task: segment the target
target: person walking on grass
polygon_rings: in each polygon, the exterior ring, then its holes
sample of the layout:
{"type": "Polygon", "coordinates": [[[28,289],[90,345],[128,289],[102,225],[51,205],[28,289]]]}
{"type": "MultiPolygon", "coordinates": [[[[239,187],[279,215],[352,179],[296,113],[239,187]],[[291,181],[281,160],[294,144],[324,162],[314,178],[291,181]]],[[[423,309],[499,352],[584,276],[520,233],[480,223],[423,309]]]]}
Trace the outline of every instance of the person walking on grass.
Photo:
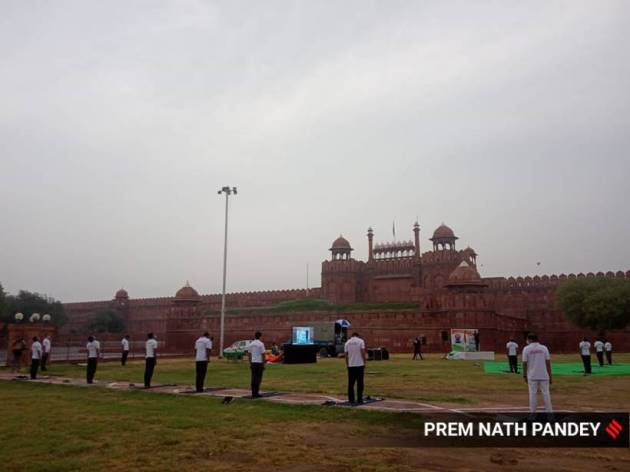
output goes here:
{"type": "Polygon", "coordinates": [[[593,346],[595,349],[596,354],[600,368],[604,366],[604,343],[601,339],[597,339],[594,343],[593,346]]]}
{"type": "Polygon", "coordinates": [[[127,333],[127,335],[125,335],[121,341],[122,356],[121,357],[121,366],[125,366],[127,361],[130,349],[130,343],[129,341],[130,337],[127,333]]]}
{"type": "Polygon", "coordinates": [[[261,339],[262,333],[258,331],[255,334],[255,340],[248,345],[247,350],[248,359],[250,363],[251,377],[251,384],[252,398],[260,398],[260,387],[266,362],[265,353],[265,347],[261,339]]]}
{"type": "Polygon", "coordinates": [[[537,394],[540,389],[543,397],[546,413],[552,413],[552,406],[549,388],[552,382],[552,376],[550,356],[549,351],[547,347],[539,343],[538,338],[535,334],[531,333],[527,335],[527,346],[522,350],[523,373],[524,381],[528,384],[529,394],[529,409],[531,414],[535,414],[537,409],[537,394]]]}
{"type": "Polygon", "coordinates": [[[585,336],[579,344],[579,348],[584,368],[584,375],[589,375],[592,373],[591,364],[591,357],[590,350],[591,344],[585,336]]]}
{"type": "Polygon", "coordinates": [[[510,372],[518,374],[518,363],[517,359],[518,345],[512,337],[506,345],[507,357],[508,357],[510,372]]]}
{"type": "Polygon", "coordinates": [[[93,337],[95,336],[89,336],[86,346],[88,356],[87,363],[87,368],[86,379],[88,384],[93,384],[95,373],[97,369],[97,365],[100,354],[100,342],[93,337]]]}
{"type": "Polygon", "coordinates": [[[412,359],[412,360],[416,360],[419,355],[421,361],[423,359],[421,351],[421,339],[417,336],[413,341],[413,345],[414,353],[412,359]]]}
{"type": "Polygon", "coordinates": [[[49,335],[46,335],[43,340],[42,345],[43,345],[43,349],[41,363],[41,371],[43,372],[48,370],[47,367],[49,359],[50,361],[51,349],[51,340],[49,335]]]}
{"type": "Polygon", "coordinates": [[[200,393],[204,391],[204,383],[206,375],[212,347],[212,343],[209,337],[209,332],[204,332],[202,336],[196,340],[195,345],[196,359],[196,392],[200,393]]]}
{"type": "Polygon", "coordinates": [[[158,346],[158,342],[155,338],[153,333],[147,333],[147,340],[145,344],[145,362],[144,385],[145,388],[150,388],[151,382],[155,367],[156,363],[156,358],[158,346]]]}
{"type": "Polygon", "coordinates": [[[612,355],[613,347],[611,342],[607,340],[606,341],[604,345],[605,352],[608,365],[612,365],[612,355]]]}
{"type": "Polygon", "coordinates": [[[367,359],[365,345],[364,341],[360,338],[358,333],[354,332],[348,341],[344,345],[345,360],[348,373],[348,399],[350,404],[363,404],[364,377],[365,365],[367,359]],[[356,382],[357,387],[356,398],[355,396],[354,386],[356,382]]]}
{"type": "Polygon", "coordinates": [[[32,338],[31,353],[31,358],[30,379],[35,380],[37,376],[37,371],[40,365],[40,363],[43,352],[42,344],[39,342],[39,338],[36,336],[32,338]]]}

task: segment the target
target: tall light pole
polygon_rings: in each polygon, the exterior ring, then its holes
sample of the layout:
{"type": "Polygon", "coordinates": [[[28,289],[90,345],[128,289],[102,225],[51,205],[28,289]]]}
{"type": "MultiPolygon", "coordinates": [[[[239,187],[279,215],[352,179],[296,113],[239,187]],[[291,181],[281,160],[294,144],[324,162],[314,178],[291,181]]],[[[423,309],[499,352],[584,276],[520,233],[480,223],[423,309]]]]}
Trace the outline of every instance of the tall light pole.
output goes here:
{"type": "Polygon", "coordinates": [[[224,186],[222,189],[218,191],[218,194],[225,194],[225,221],[224,244],[223,274],[222,295],[220,322],[220,342],[219,357],[223,358],[224,342],[224,328],[225,308],[226,286],[227,251],[228,225],[228,201],[231,194],[237,195],[237,188],[235,187],[224,186]]]}

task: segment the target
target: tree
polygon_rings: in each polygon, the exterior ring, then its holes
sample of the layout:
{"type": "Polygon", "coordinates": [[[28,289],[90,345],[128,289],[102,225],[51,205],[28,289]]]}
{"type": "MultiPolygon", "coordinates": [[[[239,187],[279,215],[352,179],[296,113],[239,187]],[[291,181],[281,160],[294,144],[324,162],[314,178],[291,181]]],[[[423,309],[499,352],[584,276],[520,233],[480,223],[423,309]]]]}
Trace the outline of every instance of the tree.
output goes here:
{"type": "Polygon", "coordinates": [[[614,329],[622,329],[630,323],[630,280],[626,279],[598,278],[580,278],[567,281],[558,287],[556,294],[557,301],[566,318],[578,327],[599,331],[604,331],[614,329]]]}
{"type": "Polygon", "coordinates": [[[120,313],[112,309],[103,309],[91,316],[87,323],[86,327],[88,331],[101,333],[105,332],[114,333],[118,333],[123,332],[126,328],[125,322],[120,313]]]}
{"type": "Polygon", "coordinates": [[[56,327],[60,327],[67,322],[67,317],[62,303],[47,295],[21,290],[17,296],[10,295],[6,296],[4,311],[1,312],[2,320],[8,322],[13,321],[13,317],[15,313],[20,312],[24,314],[26,321],[32,313],[39,313],[40,315],[51,314],[51,321],[56,327]]]}
{"type": "Polygon", "coordinates": [[[1,317],[5,314],[6,296],[2,285],[0,282],[0,317],[1,317]]]}

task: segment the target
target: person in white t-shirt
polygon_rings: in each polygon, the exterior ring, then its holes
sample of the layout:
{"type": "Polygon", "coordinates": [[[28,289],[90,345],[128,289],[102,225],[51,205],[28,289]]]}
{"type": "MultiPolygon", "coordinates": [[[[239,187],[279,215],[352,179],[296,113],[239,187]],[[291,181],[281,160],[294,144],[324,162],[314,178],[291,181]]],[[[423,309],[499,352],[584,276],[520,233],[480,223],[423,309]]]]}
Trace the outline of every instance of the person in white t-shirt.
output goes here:
{"type": "Polygon", "coordinates": [[[88,357],[87,368],[87,372],[86,379],[88,384],[93,384],[95,373],[97,368],[98,358],[100,355],[100,345],[99,341],[94,338],[94,336],[89,336],[86,346],[88,357]]]}
{"type": "Polygon", "coordinates": [[[125,366],[127,361],[130,349],[130,337],[127,333],[127,335],[125,335],[121,341],[121,351],[122,349],[121,364],[123,366],[125,366]]]}
{"type": "Polygon", "coordinates": [[[200,393],[204,391],[204,383],[206,375],[212,347],[212,343],[209,337],[209,332],[204,332],[202,336],[196,340],[195,344],[196,362],[196,391],[200,393]]]}
{"type": "Polygon", "coordinates": [[[40,365],[40,363],[43,352],[42,344],[39,342],[39,338],[36,336],[32,338],[31,353],[31,359],[30,378],[34,380],[37,376],[37,371],[40,365]]]}
{"type": "Polygon", "coordinates": [[[366,361],[366,351],[364,341],[359,337],[358,333],[353,333],[350,339],[345,343],[344,348],[345,357],[348,374],[348,399],[350,404],[355,404],[355,397],[354,386],[356,382],[357,387],[356,404],[363,404],[364,377],[364,373],[366,361]]]}
{"type": "Polygon", "coordinates": [[[552,377],[551,364],[549,350],[543,345],[538,342],[538,338],[534,333],[529,333],[527,337],[527,345],[522,352],[523,374],[524,380],[528,384],[529,394],[529,405],[530,413],[536,413],[537,407],[537,393],[539,389],[542,392],[546,413],[552,413],[552,408],[549,387],[552,382],[552,377]]]}
{"type": "Polygon", "coordinates": [[[150,388],[153,374],[156,363],[156,359],[158,346],[158,342],[155,338],[153,333],[147,333],[147,340],[145,344],[145,363],[144,386],[146,388],[150,388]]]}
{"type": "Polygon", "coordinates": [[[613,349],[612,344],[610,341],[606,340],[604,346],[607,361],[608,365],[612,365],[612,353],[613,349]]]}
{"type": "Polygon", "coordinates": [[[593,346],[595,350],[598,361],[600,367],[604,367],[604,342],[599,339],[597,339],[593,344],[593,346]]]}
{"type": "Polygon", "coordinates": [[[591,344],[585,336],[579,344],[579,348],[584,367],[584,375],[592,374],[591,363],[591,357],[590,350],[591,344]]]}
{"type": "Polygon", "coordinates": [[[518,360],[517,362],[518,345],[514,339],[510,339],[506,346],[507,355],[509,363],[510,372],[518,374],[518,360]]]}
{"type": "Polygon", "coordinates": [[[42,372],[47,371],[47,365],[50,358],[51,350],[51,340],[49,335],[45,335],[43,342],[42,340],[43,349],[41,361],[41,368],[42,372]]]}
{"type": "Polygon", "coordinates": [[[265,347],[261,339],[262,333],[258,331],[255,334],[255,339],[247,347],[247,353],[250,364],[251,376],[251,384],[252,398],[260,398],[260,387],[266,362],[265,351],[265,347]]]}

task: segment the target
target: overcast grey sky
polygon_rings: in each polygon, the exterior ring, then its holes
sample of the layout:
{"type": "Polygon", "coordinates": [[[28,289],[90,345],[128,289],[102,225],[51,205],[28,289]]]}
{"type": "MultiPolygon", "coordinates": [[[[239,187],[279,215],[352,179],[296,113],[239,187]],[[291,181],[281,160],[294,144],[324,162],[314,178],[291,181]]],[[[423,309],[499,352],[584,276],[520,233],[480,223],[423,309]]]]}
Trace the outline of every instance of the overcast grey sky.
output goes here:
{"type": "Polygon", "coordinates": [[[224,201],[216,192],[224,185],[238,185],[239,193],[231,203],[228,290],[235,291],[305,287],[305,264],[310,263],[311,286],[319,286],[321,264],[332,241],[341,233],[351,241],[357,258],[366,259],[366,227],[373,226],[376,241],[392,240],[392,220],[396,221],[398,239],[411,239],[414,219],[419,217],[423,250],[429,249],[431,232],[443,221],[456,230],[461,248],[470,245],[478,251],[481,274],[487,276],[630,269],[630,27],[630,1],[491,1],[319,1],[315,2],[91,1],[0,2],[0,204],[4,224],[0,236],[0,281],[10,293],[22,288],[43,292],[65,301],[108,299],[122,286],[133,297],[170,296],[188,280],[202,293],[220,292],[224,201]]]}

